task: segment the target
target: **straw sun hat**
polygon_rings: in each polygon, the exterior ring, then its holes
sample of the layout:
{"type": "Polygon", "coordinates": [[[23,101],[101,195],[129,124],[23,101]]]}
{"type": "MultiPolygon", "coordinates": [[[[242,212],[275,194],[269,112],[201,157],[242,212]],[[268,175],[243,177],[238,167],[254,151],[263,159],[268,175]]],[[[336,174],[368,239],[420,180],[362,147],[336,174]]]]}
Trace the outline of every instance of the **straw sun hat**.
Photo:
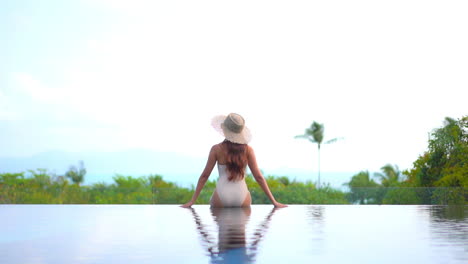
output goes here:
{"type": "Polygon", "coordinates": [[[222,135],[229,141],[240,144],[247,144],[251,139],[251,134],[249,129],[245,125],[245,121],[243,117],[238,114],[234,113],[230,113],[228,116],[222,115],[215,116],[212,120],[212,125],[215,129],[217,131],[222,135]]]}

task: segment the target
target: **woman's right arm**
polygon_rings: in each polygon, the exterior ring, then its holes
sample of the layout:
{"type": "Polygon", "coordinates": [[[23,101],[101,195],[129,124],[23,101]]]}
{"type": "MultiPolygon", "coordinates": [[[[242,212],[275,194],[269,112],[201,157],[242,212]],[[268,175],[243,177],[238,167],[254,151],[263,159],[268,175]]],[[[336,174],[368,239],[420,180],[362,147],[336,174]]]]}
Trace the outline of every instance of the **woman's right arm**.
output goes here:
{"type": "Polygon", "coordinates": [[[282,204],[276,201],[268,186],[268,185],[259,168],[258,167],[255,155],[253,150],[254,149],[249,146],[248,147],[248,165],[255,179],[258,183],[267,196],[271,201],[274,206],[279,208],[283,207],[287,207],[287,205],[282,204]]]}
{"type": "Polygon", "coordinates": [[[185,204],[181,205],[181,207],[187,208],[192,206],[194,204],[198,197],[201,191],[208,179],[215,165],[217,160],[216,153],[216,146],[213,146],[210,151],[208,159],[205,168],[200,176],[194,193],[191,200],[185,204]]]}

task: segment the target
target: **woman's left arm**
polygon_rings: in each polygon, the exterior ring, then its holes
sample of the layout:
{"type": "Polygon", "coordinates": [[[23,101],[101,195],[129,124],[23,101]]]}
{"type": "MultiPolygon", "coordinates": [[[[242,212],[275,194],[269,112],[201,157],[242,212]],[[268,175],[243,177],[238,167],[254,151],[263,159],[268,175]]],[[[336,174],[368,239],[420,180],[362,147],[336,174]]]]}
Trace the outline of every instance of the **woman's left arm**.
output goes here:
{"type": "Polygon", "coordinates": [[[192,205],[194,204],[200,193],[207,181],[215,165],[217,160],[216,153],[216,146],[213,146],[210,151],[208,159],[204,170],[199,178],[196,189],[191,200],[187,203],[180,206],[186,208],[193,206],[192,205]]]}

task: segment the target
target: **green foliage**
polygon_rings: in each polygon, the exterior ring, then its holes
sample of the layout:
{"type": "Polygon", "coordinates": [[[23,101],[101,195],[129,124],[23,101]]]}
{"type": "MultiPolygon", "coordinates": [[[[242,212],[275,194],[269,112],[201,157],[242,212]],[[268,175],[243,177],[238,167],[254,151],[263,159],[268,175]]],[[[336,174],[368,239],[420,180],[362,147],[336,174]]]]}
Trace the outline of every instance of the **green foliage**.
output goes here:
{"type": "MultiPolygon", "coordinates": [[[[64,178],[42,169],[26,173],[8,173],[0,174],[0,203],[21,204],[150,204],[182,204],[190,199],[196,187],[186,188],[178,186],[174,183],[165,181],[161,175],[152,175],[136,178],[131,176],[115,175],[113,184],[99,183],[88,186],[80,186],[76,184],[71,184],[64,178]]],[[[319,189],[310,181],[302,182],[291,180],[285,176],[277,177],[268,175],[266,179],[272,192],[278,201],[288,204],[346,204],[350,203],[373,204],[463,204],[467,195],[466,188],[414,188],[407,182],[400,182],[393,187],[384,187],[376,183],[370,176],[368,172],[364,171],[355,175],[348,184],[351,190],[347,193],[330,187],[326,184],[319,189]]],[[[245,179],[252,197],[253,204],[270,204],[269,200],[250,173],[245,179]]],[[[196,204],[209,204],[211,196],[216,186],[216,181],[208,181],[202,191],[196,204]]]]}
{"type": "MultiPolygon", "coordinates": [[[[8,173],[0,174],[0,203],[26,203],[33,204],[41,203],[48,204],[52,203],[57,204],[149,204],[153,203],[160,204],[182,204],[190,199],[195,188],[186,188],[180,187],[173,183],[165,181],[161,175],[152,175],[136,178],[131,176],[117,175],[113,176],[114,184],[97,183],[90,186],[81,186],[77,184],[69,184],[64,177],[58,176],[46,170],[39,169],[35,171],[29,171],[26,177],[24,173],[8,173]]],[[[286,176],[276,177],[267,175],[266,180],[275,196],[280,202],[292,204],[344,204],[348,203],[345,197],[345,193],[327,186],[317,190],[312,182],[302,182],[292,181],[286,176]]],[[[267,204],[271,203],[251,175],[246,175],[246,182],[251,193],[254,204],[267,204]]],[[[208,204],[216,185],[216,181],[208,181],[197,200],[197,204],[208,204]]]]}
{"type": "Polygon", "coordinates": [[[361,204],[371,204],[378,203],[380,195],[377,189],[378,185],[374,180],[370,178],[370,175],[368,171],[362,171],[357,174],[353,176],[349,182],[345,184],[350,188],[350,192],[348,195],[348,199],[353,203],[359,202],[361,204]]]}
{"type": "Polygon", "coordinates": [[[390,187],[398,185],[402,177],[402,175],[397,165],[393,166],[391,164],[387,164],[381,168],[382,173],[375,173],[375,177],[379,177],[381,181],[381,185],[384,187],[390,187]]]}
{"type": "Polygon", "coordinates": [[[323,142],[324,136],[324,125],[319,123],[315,121],[314,120],[310,127],[305,129],[305,133],[303,135],[299,135],[294,138],[301,138],[306,139],[313,143],[316,143],[318,147],[318,185],[320,189],[320,154],[321,144],[330,144],[335,142],[340,138],[334,138],[325,142],[323,142]]]}
{"type": "Polygon", "coordinates": [[[5,185],[19,184],[18,185],[24,184],[24,172],[20,172],[22,173],[8,173],[0,174],[0,184],[5,185]]]}
{"type": "Polygon", "coordinates": [[[79,185],[84,181],[84,177],[86,173],[86,169],[85,169],[83,161],[81,161],[79,162],[79,166],[78,168],[74,166],[73,165],[69,167],[69,169],[65,174],[66,177],[71,179],[73,183],[79,185]]]}
{"type": "Polygon", "coordinates": [[[444,122],[444,126],[433,131],[428,146],[428,150],[413,163],[413,168],[405,172],[408,177],[408,181],[417,186],[434,187],[468,187],[468,116],[465,116],[458,120],[447,117],[444,122]]]}
{"type": "Polygon", "coordinates": [[[421,202],[420,196],[418,195],[417,190],[416,188],[398,187],[393,187],[387,189],[384,197],[382,203],[385,204],[420,204],[421,202]]]}
{"type": "Polygon", "coordinates": [[[296,136],[296,138],[304,138],[308,140],[313,143],[317,143],[320,150],[320,144],[321,146],[324,136],[324,125],[319,123],[315,121],[314,120],[310,127],[305,129],[305,134],[296,136]]]}
{"type": "Polygon", "coordinates": [[[380,184],[371,179],[368,172],[361,172],[353,176],[350,182],[346,184],[351,188],[347,198],[353,203],[394,204],[464,204],[467,198],[468,178],[468,115],[458,120],[446,118],[443,127],[434,130],[428,143],[428,150],[413,163],[413,168],[407,171],[400,172],[397,166],[388,164],[382,167],[380,173],[375,173],[374,177],[380,179],[380,184]],[[407,176],[405,180],[403,176],[407,176]]]}
{"type": "MultiPolygon", "coordinates": [[[[374,181],[368,171],[362,171],[352,177],[346,185],[351,189],[348,193],[325,186],[318,188],[311,182],[298,182],[285,176],[267,176],[266,180],[277,201],[288,204],[344,204],[348,203],[377,204],[465,204],[468,196],[468,115],[459,120],[446,118],[444,126],[435,130],[432,134],[427,151],[415,161],[411,170],[401,173],[396,165],[387,164],[381,168],[381,172],[373,174],[380,182],[374,181]],[[403,180],[403,175],[408,177],[403,180]]],[[[112,184],[99,183],[88,186],[80,186],[87,172],[82,161],[78,168],[71,166],[64,176],[58,176],[44,169],[31,170],[25,173],[0,173],[0,203],[25,204],[45,203],[52,204],[114,204],[118,203],[141,204],[181,204],[189,201],[196,187],[184,188],[171,182],[165,181],[161,175],[152,175],[137,178],[130,176],[116,175],[112,184]],[[69,184],[68,178],[75,184],[69,184]]],[[[251,175],[247,175],[245,179],[254,204],[270,204],[269,200],[251,175]]],[[[323,126],[314,122],[303,136],[320,145],[323,139],[323,126]],[[317,133],[322,133],[320,138],[317,133]]],[[[216,185],[216,181],[208,181],[197,199],[197,204],[208,204],[216,185]]]]}
{"type": "MultiPolygon", "coordinates": [[[[277,200],[283,203],[290,204],[349,204],[345,197],[345,193],[339,190],[334,189],[327,185],[319,189],[310,181],[304,182],[292,181],[285,176],[277,177],[269,175],[265,178],[271,191],[277,200]]],[[[255,181],[250,173],[246,178],[246,182],[252,198],[252,203],[257,204],[269,204],[271,203],[259,185],[255,181]]]]}
{"type": "Polygon", "coordinates": [[[435,188],[433,192],[431,197],[432,199],[432,204],[437,204],[442,205],[440,204],[457,205],[461,205],[465,204],[466,200],[465,197],[468,197],[468,190],[465,188],[455,187],[457,188],[435,188]]]}

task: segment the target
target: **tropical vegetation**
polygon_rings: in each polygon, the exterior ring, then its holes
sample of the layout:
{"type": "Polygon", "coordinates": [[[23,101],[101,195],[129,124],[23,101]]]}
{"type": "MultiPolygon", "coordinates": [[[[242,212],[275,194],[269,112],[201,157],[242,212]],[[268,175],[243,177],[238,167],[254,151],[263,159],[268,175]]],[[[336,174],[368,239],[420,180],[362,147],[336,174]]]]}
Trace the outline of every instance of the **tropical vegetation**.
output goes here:
{"type": "Polygon", "coordinates": [[[319,189],[321,187],[320,182],[320,153],[321,145],[324,144],[330,144],[335,142],[340,138],[334,138],[323,142],[324,138],[324,124],[321,124],[315,121],[314,120],[310,127],[305,129],[305,133],[301,135],[296,136],[295,138],[301,138],[306,139],[313,143],[317,144],[318,150],[318,185],[319,189]]]}
{"type": "MultiPolygon", "coordinates": [[[[70,182],[63,176],[57,176],[43,168],[25,173],[6,173],[0,174],[0,203],[21,204],[40,204],[44,203],[65,204],[182,204],[191,198],[194,190],[194,185],[190,188],[181,187],[174,183],[166,181],[159,175],[151,175],[144,177],[136,177],[121,175],[113,176],[113,184],[99,183],[87,186],[76,183],[70,182]]],[[[279,201],[292,204],[343,204],[348,203],[345,193],[327,186],[318,190],[312,182],[305,182],[292,181],[286,177],[267,176],[266,180],[279,201]]],[[[249,174],[245,179],[252,196],[253,204],[266,204],[270,203],[267,197],[254,180],[253,176],[249,174]]],[[[197,204],[208,204],[216,184],[214,180],[208,182],[197,200],[197,204]]]]}
{"type": "MultiPolygon", "coordinates": [[[[285,176],[267,176],[266,180],[277,200],[287,204],[450,204],[465,204],[468,198],[468,115],[460,119],[445,118],[443,127],[435,129],[431,134],[428,144],[428,149],[413,163],[413,167],[401,172],[397,165],[385,164],[379,172],[374,173],[364,170],[352,176],[346,187],[346,191],[325,185],[319,188],[311,181],[303,182],[292,180],[285,176]]],[[[112,183],[98,183],[90,185],[82,185],[86,172],[82,161],[78,167],[72,166],[63,176],[55,174],[45,169],[40,169],[17,173],[0,173],[0,203],[15,204],[182,204],[190,199],[195,187],[186,188],[165,180],[161,175],[150,175],[143,177],[134,177],[127,175],[115,175],[112,183]]],[[[247,175],[246,180],[254,204],[269,204],[268,199],[251,175],[247,175]]],[[[207,182],[196,203],[207,204],[216,185],[216,181],[212,180],[207,182]]],[[[316,142],[323,142],[318,137],[316,142]]]]}
{"type": "Polygon", "coordinates": [[[379,184],[374,180],[366,170],[353,176],[347,185],[350,189],[348,196],[351,203],[374,204],[464,204],[468,198],[468,115],[459,119],[445,118],[443,126],[432,131],[428,144],[428,149],[413,163],[413,167],[402,172],[395,166],[388,164],[381,168],[381,173],[375,173],[374,178],[379,179],[379,184]]]}

